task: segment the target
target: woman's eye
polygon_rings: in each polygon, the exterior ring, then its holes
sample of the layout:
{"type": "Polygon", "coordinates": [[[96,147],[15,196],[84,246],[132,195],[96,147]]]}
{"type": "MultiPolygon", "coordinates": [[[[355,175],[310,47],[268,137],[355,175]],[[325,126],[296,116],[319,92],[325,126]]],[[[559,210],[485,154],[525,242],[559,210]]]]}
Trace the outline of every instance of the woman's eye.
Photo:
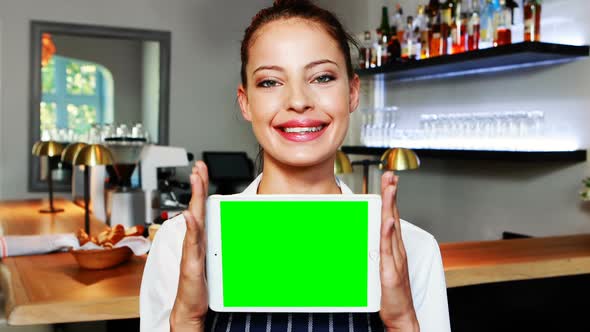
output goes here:
{"type": "Polygon", "coordinates": [[[278,82],[273,80],[265,80],[260,82],[256,85],[259,87],[267,88],[274,87],[278,85],[278,82]]]}
{"type": "Polygon", "coordinates": [[[325,74],[326,75],[322,75],[316,78],[314,81],[320,83],[326,83],[331,81],[335,79],[334,76],[325,74]]]}

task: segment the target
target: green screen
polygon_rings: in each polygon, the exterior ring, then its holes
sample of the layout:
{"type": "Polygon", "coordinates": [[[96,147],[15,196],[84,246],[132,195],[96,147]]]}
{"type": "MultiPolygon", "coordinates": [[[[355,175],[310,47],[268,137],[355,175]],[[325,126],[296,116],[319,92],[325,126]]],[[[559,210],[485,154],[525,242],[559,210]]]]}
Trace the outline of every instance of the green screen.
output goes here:
{"type": "Polygon", "coordinates": [[[221,221],[223,293],[225,307],[367,307],[368,241],[368,203],[355,201],[327,201],[323,202],[285,201],[220,201],[221,221]]]}

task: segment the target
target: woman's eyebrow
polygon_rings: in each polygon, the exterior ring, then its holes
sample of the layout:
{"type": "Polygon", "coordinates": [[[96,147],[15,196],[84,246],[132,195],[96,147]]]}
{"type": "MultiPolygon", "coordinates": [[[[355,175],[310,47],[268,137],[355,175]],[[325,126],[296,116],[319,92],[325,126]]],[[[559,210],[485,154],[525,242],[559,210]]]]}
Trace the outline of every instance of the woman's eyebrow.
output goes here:
{"type": "Polygon", "coordinates": [[[257,68],[253,71],[253,75],[254,74],[259,71],[264,70],[269,70],[284,71],[284,69],[282,67],[274,65],[268,65],[264,66],[264,65],[257,68]]]}
{"type": "MultiPolygon", "coordinates": [[[[334,64],[337,67],[339,67],[337,63],[331,60],[327,59],[321,59],[323,60],[319,60],[308,63],[303,69],[307,70],[315,66],[323,64],[328,63],[334,64]]],[[[254,74],[259,71],[264,70],[274,70],[284,72],[284,68],[281,67],[276,65],[262,65],[264,66],[260,66],[254,70],[252,74],[254,74]]]]}
{"type": "Polygon", "coordinates": [[[320,60],[314,61],[306,65],[305,68],[307,70],[315,66],[327,63],[329,63],[333,64],[337,67],[339,67],[337,63],[331,60],[327,59],[324,59],[320,60]]]}

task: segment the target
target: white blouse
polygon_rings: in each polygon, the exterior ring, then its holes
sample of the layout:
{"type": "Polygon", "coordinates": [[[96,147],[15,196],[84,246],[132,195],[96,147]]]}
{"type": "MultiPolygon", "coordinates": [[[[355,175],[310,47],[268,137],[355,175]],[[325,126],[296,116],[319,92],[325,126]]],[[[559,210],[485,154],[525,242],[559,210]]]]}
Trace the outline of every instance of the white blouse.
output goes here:
{"type": "MultiPolygon", "coordinates": [[[[183,241],[186,229],[184,216],[180,214],[164,223],[157,233],[147,260],[143,275],[140,293],[140,331],[169,331],[169,318],[175,300],[178,284],[183,241]]],[[[432,235],[404,220],[401,220],[402,236],[407,254],[409,275],[413,302],[420,326],[421,332],[450,332],[450,327],[445,278],[439,246],[432,235]]],[[[241,194],[256,194],[261,179],[261,173],[241,194]]],[[[336,178],[343,194],[352,194],[351,190],[341,181],[336,178]]]]}

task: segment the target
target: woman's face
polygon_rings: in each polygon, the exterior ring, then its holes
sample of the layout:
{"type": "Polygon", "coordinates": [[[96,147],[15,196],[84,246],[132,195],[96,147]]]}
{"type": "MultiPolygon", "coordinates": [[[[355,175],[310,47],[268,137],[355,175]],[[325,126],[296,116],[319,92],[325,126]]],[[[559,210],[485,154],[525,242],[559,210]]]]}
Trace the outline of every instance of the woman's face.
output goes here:
{"type": "Polygon", "coordinates": [[[349,116],[358,106],[359,79],[356,75],[352,81],[348,80],[345,59],[335,40],[318,24],[307,20],[295,19],[279,20],[266,24],[255,33],[249,49],[249,61],[246,67],[247,87],[240,86],[238,90],[238,98],[244,118],[252,123],[254,133],[259,143],[270,156],[281,163],[292,166],[307,167],[331,160],[344,139],[349,125],[349,116]]]}

